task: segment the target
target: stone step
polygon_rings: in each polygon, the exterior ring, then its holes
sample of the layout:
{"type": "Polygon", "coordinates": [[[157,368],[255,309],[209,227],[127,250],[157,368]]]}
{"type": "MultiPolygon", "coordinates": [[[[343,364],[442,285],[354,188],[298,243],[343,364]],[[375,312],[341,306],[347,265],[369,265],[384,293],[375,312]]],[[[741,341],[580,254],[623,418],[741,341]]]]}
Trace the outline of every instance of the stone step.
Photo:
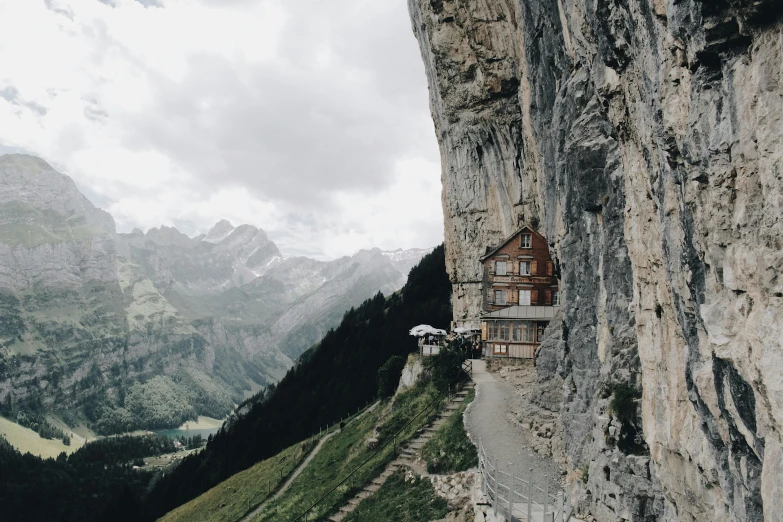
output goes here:
{"type": "Polygon", "coordinates": [[[371,494],[377,492],[380,487],[380,485],[374,484],[375,483],[367,485],[364,489],[364,491],[371,493],[371,494]]]}
{"type": "Polygon", "coordinates": [[[343,512],[339,512],[331,516],[327,519],[333,522],[340,522],[345,518],[346,514],[342,513],[343,512]]]}
{"type": "Polygon", "coordinates": [[[357,492],[356,498],[361,500],[362,499],[368,498],[372,496],[372,493],[364,490],[357,492]]]}
{"type": "Polygon", "coordinates": [[[382,478],[378,477],[376,477],[376,478],[372,480],[371,484],[378,485],[380,486],[381,485],[385,482],[384,481],[382,478]]]}
{"type": "Polygon", "coordinates": [[[340,512],[342,512],[346,514],[350,513],[355,510],[355,506],[351,504],[348,504],[341,507],[340,508],[340,512]]]}
{"type": "Polygon", "coordinates": [[[363,499],[362,497],[358,497],[358,496],[348,500],[348,503],[354,505],[354,506],[359,504],[363,499]]]}

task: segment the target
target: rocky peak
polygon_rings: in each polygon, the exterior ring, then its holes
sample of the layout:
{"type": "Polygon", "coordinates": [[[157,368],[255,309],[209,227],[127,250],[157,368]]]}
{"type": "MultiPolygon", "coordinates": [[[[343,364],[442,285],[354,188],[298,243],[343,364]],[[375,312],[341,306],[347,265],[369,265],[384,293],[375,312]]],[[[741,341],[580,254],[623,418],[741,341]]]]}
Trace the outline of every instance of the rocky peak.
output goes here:
{"type": "Polygon", "coordinates": [[[163,225],[159,228],[150,228],[144,236],[146,241],[150,241],[162,246],[178,246],[184,248],[191,248],[196,244],[195,241],[174,227],[170,227],[163,225]]]}
{"type": "Polygon", "coordinates": [[[202,240],[211,243],[217,243],[228,237],[235,228],[228,220],[222,219],[211,228],[202,240]]]}
{"type": "Polygon", "coordinates": [[[91,280],[102,282],[116,282],[114,231],[114,222],[109,214],[97,208],[79,192],[75,184],[69,177],[59,173],[41,159],[26,155],[11,154],[0,156],[0,286],[19,291],[36,287],[72,287],[81,285],[91,280]]]}
{"type": "MultiPolygon", "coordinates": [[[[0,156],[0,205],[16,205],[17,210],[32,209],[39,211],[50,211],[64,218],[81,218],[85,224],[107,233],[115,233],[114,221],[109,214],[97,208],[80,192],[71,178],[54,170],[48,163],[37,157],[21,154],[7,154],[0,156]]],[[[4,219],[14,219],[12,213],[8,213],[4,219]]],[[[42,220],[43,216],[38,216],[38,221],[42,220]]]]}

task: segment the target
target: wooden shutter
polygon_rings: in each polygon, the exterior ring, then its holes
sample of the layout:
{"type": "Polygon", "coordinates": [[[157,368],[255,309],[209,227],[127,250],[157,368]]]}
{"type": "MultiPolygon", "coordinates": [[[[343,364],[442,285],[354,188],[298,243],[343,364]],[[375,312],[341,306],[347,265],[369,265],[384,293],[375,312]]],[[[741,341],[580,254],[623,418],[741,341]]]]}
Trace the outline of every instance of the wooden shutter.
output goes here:
{"type": "Polygon", "coordinates": [[[532,290],[531,293],[531,305],[539,304],[538,303],[538,290],[532,290]]]}
{"type": "Polygon", "coordinates": [[[547,274],[548,276],[552,276],[553,274],[553,262],[551,261],[547,261],[547,274]]]}
{"type": "Polygon", "coordinates": [[[531,275],[537,275],[537,261],[533,260],[531,263],[531,271],[530,269],[531,275]]]}
{"type": "Polygon", "coordinates": [[[494,275],[495,273],[495,262],[496,261],[492,260],[489,263],[489,271],[490,275],[494,275]]]}
{"type": "Polygon", "coordinates": [[[485,341],[487,340],[487,324],[486,322],[482,322],[481,326],[481,330],[482,340],[485,341]]]}
{"type": "Polygon", "coordinates": [[[519,262],[517,261],[513,261],[512,264],[512,274],[514,275],[518,275],[519,273],[519,262]]]}
{"type": "Polygon", "coordinates": [[[547,305],[551,305],[552,303],[552,294],[550,290],[545,290],[545,297],[546,301],[545,304],[547,305]]]}

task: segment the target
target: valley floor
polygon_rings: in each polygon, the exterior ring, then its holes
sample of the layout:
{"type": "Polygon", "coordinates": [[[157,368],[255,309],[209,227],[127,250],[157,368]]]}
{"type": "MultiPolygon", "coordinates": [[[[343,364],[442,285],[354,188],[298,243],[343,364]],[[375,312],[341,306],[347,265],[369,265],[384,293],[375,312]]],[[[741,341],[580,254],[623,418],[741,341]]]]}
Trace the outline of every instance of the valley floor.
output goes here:
{"type": "Polygon", "coordinates": [[[67,447],[60,439],[44,439],[36,432],[13,422],[0,416],[0,435],[4,437],[11,445],[22,453],[28,453],[45,458],[56,458],[60,453],[64,452],[68,454],[72,453],[84,445],[87,439],[77,436],[71,436],[71,444],[67,447]]]}

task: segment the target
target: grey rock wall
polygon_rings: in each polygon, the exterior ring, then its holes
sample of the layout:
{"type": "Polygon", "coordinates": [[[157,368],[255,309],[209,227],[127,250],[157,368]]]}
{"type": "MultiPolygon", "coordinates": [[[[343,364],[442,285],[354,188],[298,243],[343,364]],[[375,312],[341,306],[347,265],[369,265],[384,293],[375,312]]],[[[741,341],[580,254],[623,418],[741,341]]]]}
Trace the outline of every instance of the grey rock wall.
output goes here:
{"type": "Polygon", "coordinates": [[[480,305],[480,254],[526,222],[538,228],[548,239],[559,267],[563,293],[563,323],[539,352],[541,401],[558,397],[551,385],[554,378],[563,380],[561,405],[567,468],[590,470],[587,481],[576,485],[584,507],[602,520],[781,520],[783,487],[783,331],[781,165],[783,130],[783,7],[776,1],[622,0],[479,0],[475,1],[409,0],[413,30],[420,44],[430,87],[431,107],[441,151],[447,266],[455,286],[454,319],[474,318],[480,305]],[[639,445],[621,450],[614,434],[619,423],[626,432],[640,429],[639,445]],[[642,396],[627,412],[616,411],[620,389],[641,390],[642,396]]]}

